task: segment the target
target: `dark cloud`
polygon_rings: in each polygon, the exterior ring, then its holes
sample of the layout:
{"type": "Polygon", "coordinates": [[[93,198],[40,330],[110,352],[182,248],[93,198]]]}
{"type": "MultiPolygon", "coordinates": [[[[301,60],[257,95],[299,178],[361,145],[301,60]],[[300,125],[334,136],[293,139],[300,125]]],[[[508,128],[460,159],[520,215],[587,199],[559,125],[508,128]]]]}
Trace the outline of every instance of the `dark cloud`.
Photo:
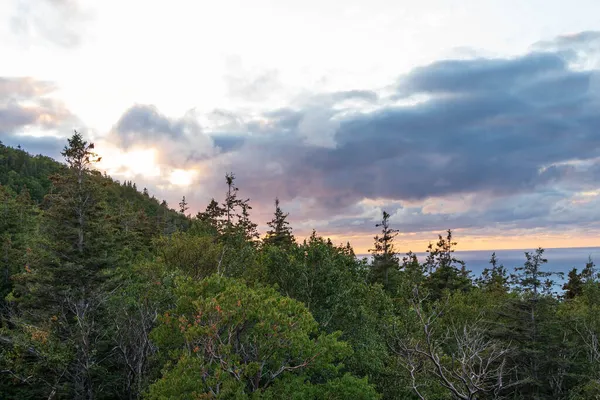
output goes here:
{"type": "Polygon", "coordinates": [[[185,130],[200,131],[200,127],[196,122],[177,119],[172,120],[162,114],[152,105],[134,105],[123,114],[115,126],[114,129],[122,139],[125,146],[129,146],[129,144],[141,140],[154,140],[160,137],[166,136],[174,140],[185,138],[185,130]]]}
{"type": "Polygon", "coordinates": [[[504,92],[508,89],[515,89],[519,86],[541,78],[548,74],[565,72],[566,61],[557,54],[547,53],[533,53],[513,59],[485,59],[440,61],[427,66],[416,68],[406,76],[400,79],[398,96],[420,93],[463,95],[483,94],[499,92],[504,92]]]}
{"type": "Polygon", "coordinates": [[[159,163],[180,167],[187,165],[194,162],[204,160],[213,155],[215,151],[211,138],[204,133],[193,110],[178,118],[169,117],[159,112],[155,106],[151,105],[138,104],[129,108],[120,118],[112,129],[111,136],[123,147],[127,149],[133,146],[142,144],[158,148],[160,156],[159,163]]]}
{"type": "MultiPolygon", "coordinates": [[[[230,168],[238,173],[240,184],[259,202],[268,201],[277,195],[287,202],[299,197],[313,198],[314,202],[304,216],[317,219],[356,212],[355,205],[364,198],[384,198],[390,201],[422,202],[429,198],[482,192],[484,198],[501,199],[479,214],[423,214],[418,207],[402,218],[410,229],[477,226],[482,223],[507,224],[511,221],[527,227],[547,226],[560,218],[553,207],[575,195],[578,190],[600,185],[599,177],[590,165],[561,196],[546,194],[547,188],[566,185],[575,178],[568,163],[574,160],[589,160],[600,157],[600,118],[597,114],[599,93],[591,83],[598,70],[573,70],[561,52],[533,52],[522,56],[509,59],[486,59],[442,61],[418,68],[399,79],[397,99],[427,93],[428,100],[409,106],[382,106],[376,112],[350,114],[338,118],[330,100],[323,101],[323,114],[328,121],[337,119],[334,135],[334,146],[322,146],[305,140],[300,127],[308,112],[316,107],[277,110],[266,114],[269,124],[249,124],[254,135],[247,137],[236,158],[231,158],[230,168]],[[264,134],[267,139],[257,140],[264,134]]],[[[574,206],[564,205],[570,211],[574,206]]]]}
{"type": "Polygon", "coordinates": [[[39,0],[34,2],[26,0],[12,0],[14,4],[14,12],[10,19],[10,25],[14,33],[27,41],[41,39],[62,47],[72,48],[80,45],[85,24],[89,22],[90,16],[81,6],[78,0],[39,0]]]}
{"type": "Polygon", "coordinates": [[[242,147],[246,140],[245,136],[226,135],[220,134],[222,135],[211,135],[211,139],[212,139],[216,147],[220,149],[223,152],[229,152],[237,150],[242,147]]]}

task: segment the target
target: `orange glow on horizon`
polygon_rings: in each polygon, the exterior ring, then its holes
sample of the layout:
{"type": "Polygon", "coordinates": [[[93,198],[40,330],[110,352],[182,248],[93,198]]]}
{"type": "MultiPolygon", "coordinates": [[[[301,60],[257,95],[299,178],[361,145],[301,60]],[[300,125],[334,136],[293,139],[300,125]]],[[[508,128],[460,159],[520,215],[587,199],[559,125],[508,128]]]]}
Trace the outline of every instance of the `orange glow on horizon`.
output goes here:
{"type": "MultiPolygon", "coordinates": [[[[490,236],[486,237],[462,236],[458,231],[453,231],[453,237],[457,243],[456,251],[497,250],[513,250],[543,248],[561,248],[594,247],[600,246],[600,240],[595,237],[575,237],[567,235],[553,235],[549,234],[514,236],[490,236]]],[[[396,249],[399,254],[404,254],[411,250],[416,253],[425,252],[429,243],[436,243],[438,233],[418,233],[419,238],[409,239],[412,235],[414,238],[418,234],[406,234],[395,239],[396,249]]],[[[318,235],[331,239],[334,244],[344,244],[349,241],[356,254],[369,254],[368,250],[373,247],[373,238],[376,233],[364,235],[343,235],[329,234],[317,231],[318,235]]],[[[299,241],[309,237],[310,233],[301,233],[295,234],[299,241]]]]}

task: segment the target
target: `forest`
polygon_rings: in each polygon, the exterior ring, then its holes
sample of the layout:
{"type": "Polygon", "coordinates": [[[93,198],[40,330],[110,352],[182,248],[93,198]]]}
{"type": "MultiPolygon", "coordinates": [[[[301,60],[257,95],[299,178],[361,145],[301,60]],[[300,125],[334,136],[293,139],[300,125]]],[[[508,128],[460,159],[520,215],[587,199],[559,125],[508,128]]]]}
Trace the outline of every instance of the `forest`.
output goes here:
{"type": "Polygon", "coordinates": [[[385,211],[375,226],[371,260],[357,257],[349,243],[338,245],[314,232],[305,240],[296,240],[284,206],[276,198],[268,232],[261,235],[250,217],[252,208],[234,174],[225,174],[222,189],[202,212],[190,216],[185,196],[173,209],[130,181],[120,182],[94,169],[99,157],[82,135],[76,131],[64,146],[64,163],[0,144],[0,398],[6,399],[425,399],[600,399],[600,278],[592,260],[572,270],[558,294],[541,247],[524,253],[522,266],[507,269],[491,253],[489,267],[475,277],[455,255],[456,242],[450,229],[434,238],[423,261],[413,253],[397,254],[397,230],[385,211]]]}

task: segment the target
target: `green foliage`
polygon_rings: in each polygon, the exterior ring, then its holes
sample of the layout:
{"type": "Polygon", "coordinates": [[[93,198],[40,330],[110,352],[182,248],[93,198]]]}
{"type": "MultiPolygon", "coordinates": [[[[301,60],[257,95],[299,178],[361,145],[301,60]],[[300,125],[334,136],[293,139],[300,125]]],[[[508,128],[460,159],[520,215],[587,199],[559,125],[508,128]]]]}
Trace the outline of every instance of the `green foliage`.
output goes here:
{"type": "Polygon", "coordinates": [[[467,270],[464,262],[454,257],[454,248],[457,243],[453,241],[451,230],[448,230],[445,238],[439,235],[438,241],[435,247],[430,243],[427,250],[428,255],[424,264],[424,268],[428,274],[425,284],[430,293],[431,298],[435,300],[441,299],[447,291],[451,292],[459,290],[464,291],[470,290],[472,286],[472,282],[470,278],[470,271],[467,270]]]}
{"type": "Polygon", "coordinates": [[[239,199],[234,174],[226,174],[227,191],[222,204],[214,200],[194,218],[185,215],[188,205],[184,196],[176,211],[130,181],[120,183],[94,170],[94,148],[75,132],[64,151],[67,165],[0,145],[0,288],[2,292],[0,338],[0,397],[20,399],[57,398],[106,399],[120,398],[185,399],[195,398],[290,399],[451,399],[585,399],[598,397],[600,377],[600,279],[591,259],[582,270],[572,269],[562,295],[555,294],[542,249],[525,253],[525,263],[510,275],[492,253],[489,268],[472,281],[465,264],[454,255],[455,244],[451,231],[430,246],[424,264],[411,251],[400,261],[393,244],[397,231],[390,227],[388,213],[384,213],[375,242],[373,263],[357,259],[351,245],[337,246],[314,232],[308,240],[296,244],[287,217],[276,199],[274,216],[265,239],[259,244],[256,224],[251,221],[249,199],[239,199]]]}
{"type": "Polygon", "coordinates": [[[517,267],[515,269],[515,273],[511,275],[513,285],[522,293],[536,297],[541,294],[550,294],[554,283],[551,279],[543,279],[558,274],[542,270],[542,266],[548,261],[543,257],[544,249],[538,248],[535,253],[525,252],[526,261],[523,266],[517,267]]]}
{"type": "Polygon", "coordinates": [[[109,372],[116,375],[112,377],[121,392],[128,398],[136,398],[144,392],[152,380],[160,377],[160,364],[154,361],[158,357],[156,347],[150,339],[150,332],[158,325],[158,317],[175,304],[174,285],[175,278],[180,275],[175,271],[170,271],[163,263],[154,261],[144,261],[127,268],[120,269],[114,278],[115,283],[119,285],[118,289],[108,300],[107,312],[112,323],[106,327],[110,340],[109,345],[113,350],[109,372]]]}
{"type": "Polygon", "coordinates": [[[391,302],[379,285],[371,286],[366,282],[369,273],[367,264],[357,260],[347,247],[337,247],[313,233],[310,238],[302,244],[284,248],[277,246],[266,246],[263,250],[262,264],[265,268],[263,282],[276,285],[281,293],[303,302],[309,309],[324,330],[331,332],[339,330],[343,332],[342,338],[352,344],[356,353],[347,361],[348,369],[361,376],[368,376],[375,381],[386,367],[387,349],[384,337],[382,335],[385,318],[391,314],[391,302]]]}
{"type": "Polygon", "coordinates": [[[0,141],[0,185],[7,187],[14,193],[19,193],[23,187],[27,188],[31,195],[32,200],[36,203],[40,203],[48,192],[51,186],[51,182],[49,177],[57,173],[64,167],[49,157],[40,155],[33,157],[21,149],[15,149],[5,146],[0,141]]]}
{"type": "Polygon", "coordinates": [[[271,228],[267,233],[262,243],[267,246],[271,245],[281,247],[288,247],[295,243],[295,239],[292,233],[292,230],[287,220],[288,214],[284,214],[279,205],[279,199],[275,198],[275,210],[273,219],[266,224],[271,228]]]}
{"type": "Polygon", "coordinates": [[[495,252],[493,252],[490,261],[491,268],[485,268],[482,273],[481,277],[477,279],[477,283],[483,290],[500,294],[506,294],[509,290],[509,276],[505,267],[498,263],[495,252]]]}
{"type": "MultiPolygon", "coordinates": [[[[352,353],[350,346],[338,340],[340,333],[326,334],[318,332],[318,325],[304,305],[294,300],[280,295],[273,289],[266,287],[249,288],[240,281],[228,278],[213,276],[198,283],[188,279],[179,281],[176,289],[177,307],[164,315],[160,326],[153,331],[152,336],[162,351],[168,352],[170,360],[163,372],[163,377],[150,387],[148,399],[175,398],[246,398],[251,394],[283,389],[274,384],[279,380],[292,377],[300,377],[308,383],[317,384],[339,377],[339,361],[352,353]]],[[[361,381],[364,393],[374,393],[365,381],[361,381]]],[[[292,379],[293,384],[298,384],[298,379],[292,379]]],[[[345,377],[351,381],[356,378],[345,377]]]]}
{"type": "Polygon", "coordinates": [[[201,279],[210,275],[216,271],[223,245],[215,242],[212,237],[204,235],[200,236],[181,232],[177,232],[169,236],[164,236],[156,238],[154,242],[156,253],[160,255],[168,268],[180,270],[182,273],[195,279],[201,279]]]}
{"type": "Polygon", "coordinates": [[[391,291],[398,283],[398,277],[399,261],[395,250],[394,239],[398,234],[399,231],[390,227],[389,222],[390,215],[387,212],[383,211],[382,221],[375,226],[383,228],[380,235],[375,236],[374,248],[369,250],[373,255],[373,259],[371,267],[372,273],[371,281],[382,284],[386,290],[391,291]]]}

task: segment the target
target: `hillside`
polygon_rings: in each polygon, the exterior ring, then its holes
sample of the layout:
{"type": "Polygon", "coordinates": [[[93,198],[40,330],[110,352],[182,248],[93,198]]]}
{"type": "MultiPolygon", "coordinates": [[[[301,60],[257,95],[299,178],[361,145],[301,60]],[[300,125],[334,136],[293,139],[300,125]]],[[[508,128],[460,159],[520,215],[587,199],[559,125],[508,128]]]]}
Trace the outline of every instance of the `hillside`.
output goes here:
{"type": "MultiPolygon", "coordinates": [[[[4,146],[0,140],[0,184],[13,197],[26,188],[33,202],[42,208],[44,197],[49,193],[52,183],[50,178],[65,168],[65,164],[43,155],[32,155],[21,149],[4,146]]],[[[170,208],[164,203],[142,191],[139,191],[136,185],[130,181],[120,182],[113,179],[109,176],[96,175],[100,185],[104,187],[107,203],[114,214],[119,215],[131,210],[142,211],[152,223],[154,232],[172,232],[178,227],[186,226],[186,220],[181,214],[170,208]]]]}
{"type": "Polygon", "coordinates": [[[299,244],[278,200],[265,238],[260,241],[256,224],[249,219],[250,200],[243,200],[233,174],[226,176],[227,198],[213,201],[193,218],[177,212],[129,182],[120,183],[93,169],[98,159],[93,146],[76,132],[65,145],[65,164],[0,145],[0,269],[2,273],[0,313],[0,394],[7,399],[67,398],[72,399],[232,399],[500,399],[504,398],[579,399],[597,398],[600,392],[600,355],[596,346],[600,332],[600,278],[592,261],[570,271],[562,294],[554,292],[555,273],[548,270],[543,248],[523,253],[523,264],[509,271],[492,255],[489,266],[474,277],[454,251],[456,245],[450,229],[430,246],[421,260],[411,253],[402,258],[393,246],[398,230],[390,225],[390,214],[383,212],[370,261],[357,259],[351,246],[338,246],[316,234],[299,244]]]}

